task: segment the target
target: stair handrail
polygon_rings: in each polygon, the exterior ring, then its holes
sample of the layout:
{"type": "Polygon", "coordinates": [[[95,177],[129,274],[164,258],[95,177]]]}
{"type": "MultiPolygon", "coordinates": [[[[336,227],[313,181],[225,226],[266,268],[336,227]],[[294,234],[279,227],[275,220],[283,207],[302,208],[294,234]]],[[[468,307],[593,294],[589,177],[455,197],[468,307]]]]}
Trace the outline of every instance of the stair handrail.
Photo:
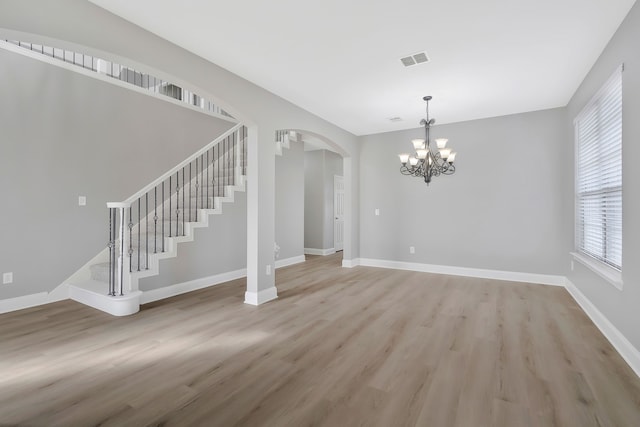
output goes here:
{"type": "Polygon", "coordinates": [[[105,59],[61,48],[8,39],[0,39],[0,48],[87,76],[149,95],[154,96],[162,95],[161,99],[179,104],[218,118],[236,123],[236,119],[218,105],[187,89],[143,71],[105,59]]]}
{"type": "Polygon", "coordinates": [[[244,126],[243,124],[239,123],[228,130],[206,145],[165,173],[123,201],[119,202],[107,202],[107,207],[114,208],[125,207],[129,207],[132,203],[177,172],[207,151],[224,140],[226,138],[234,133],[244,126]]]}

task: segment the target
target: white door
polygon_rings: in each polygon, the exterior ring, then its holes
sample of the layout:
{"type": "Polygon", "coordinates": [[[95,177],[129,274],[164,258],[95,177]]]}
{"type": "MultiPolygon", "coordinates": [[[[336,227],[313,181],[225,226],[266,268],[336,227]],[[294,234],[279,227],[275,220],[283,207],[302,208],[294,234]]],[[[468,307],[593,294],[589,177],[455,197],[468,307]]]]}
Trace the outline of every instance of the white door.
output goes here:
{"type": "Polygon", "coordinates": [[[341,176],[334,175],[334,247],[336,251],[343,250],[344,244],[344,214],[345,208],[344,203],[345,199],[344,178],[341,176]]]}

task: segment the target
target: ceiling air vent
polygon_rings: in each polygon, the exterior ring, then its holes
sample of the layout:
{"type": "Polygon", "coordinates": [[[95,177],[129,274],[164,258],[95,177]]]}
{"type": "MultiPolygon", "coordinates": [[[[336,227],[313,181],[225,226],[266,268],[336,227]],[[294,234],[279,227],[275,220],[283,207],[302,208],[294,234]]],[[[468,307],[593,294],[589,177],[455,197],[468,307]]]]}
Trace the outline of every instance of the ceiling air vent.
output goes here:
{"type": "Polygon", "coordinates": [[[399,122],[403,120],[401,119],[403,118],[395,116],[397,117],[393,117],[389,118],[389,121],[394,122],[399,122]]]}
{"type": "Polygon", "coordinates": [[[407,67],[415,65],[422,63],[425,63],[429,61],[429,59],[426,53],[427,52],[420,52],[400,59],[404,66],[407,67]]]}

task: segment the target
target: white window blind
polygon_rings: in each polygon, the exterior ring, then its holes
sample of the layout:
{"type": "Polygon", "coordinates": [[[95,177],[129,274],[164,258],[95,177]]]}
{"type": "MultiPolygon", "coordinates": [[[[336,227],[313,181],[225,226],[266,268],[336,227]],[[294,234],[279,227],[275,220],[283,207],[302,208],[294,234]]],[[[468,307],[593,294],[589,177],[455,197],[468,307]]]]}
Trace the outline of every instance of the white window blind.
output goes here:
{"type": "Polygon", "coordinates": [[[589,103],[584,108],[575,120],[576,150],[576,246],[578,251],[596,259],[616,269],[621,271],[622,259],[622,69],[621,65],[589,103]]]}

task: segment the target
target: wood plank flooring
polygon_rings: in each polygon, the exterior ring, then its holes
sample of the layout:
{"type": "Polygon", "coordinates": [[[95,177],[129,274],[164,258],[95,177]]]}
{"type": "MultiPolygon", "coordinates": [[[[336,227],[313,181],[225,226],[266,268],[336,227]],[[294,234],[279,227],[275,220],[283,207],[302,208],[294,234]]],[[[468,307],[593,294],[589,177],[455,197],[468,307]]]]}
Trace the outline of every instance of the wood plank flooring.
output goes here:
{"type": "Polygon", "coordinates": [[[244,279],[143,306],[142,312],[132,317],[115,318],[69,300],[0,316],[0,425],[5,426],[417,426],[640,426],[640,381],[563,288],[361,267],[347,269],[339,268],[341,254],[325,257],[308,257],[308,262],[276,271],[279,299],[258,307],[243,305],[244,279]]]}

